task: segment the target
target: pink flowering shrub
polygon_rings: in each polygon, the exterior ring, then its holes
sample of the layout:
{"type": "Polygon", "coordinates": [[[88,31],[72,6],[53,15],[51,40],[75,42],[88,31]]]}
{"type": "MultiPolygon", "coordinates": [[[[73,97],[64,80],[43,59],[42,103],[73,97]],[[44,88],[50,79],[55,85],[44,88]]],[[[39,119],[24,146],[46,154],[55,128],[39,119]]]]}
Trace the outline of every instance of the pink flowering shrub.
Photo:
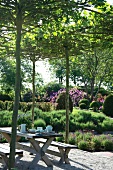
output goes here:
{"type": "MultiPolygon", "coordinates": [[[[69,94],[72,100],[74,106],[78,106],[79,101],[85,97],[85,95],[87,94],[82,91],[75,88],[71,88],[73,89],[70,89],[69,94]]],[[[65,90],[67,89],[63,88],[61,89],[57,92],[53,92],[49,95],[51,96],[49,96],[45,99],[53,103],[56,103],[56,100],[59,94],[67,91],[65,90]]]]}
{"type": "Polygon", "coordinates": [[[80,100],[86,97],[86,93],[82,91],[75,88],[71,88],[73,89],[70,89],[69,93],[72,99],[74,106],[78,106],[80,104],[78,104],[80,100]]]}

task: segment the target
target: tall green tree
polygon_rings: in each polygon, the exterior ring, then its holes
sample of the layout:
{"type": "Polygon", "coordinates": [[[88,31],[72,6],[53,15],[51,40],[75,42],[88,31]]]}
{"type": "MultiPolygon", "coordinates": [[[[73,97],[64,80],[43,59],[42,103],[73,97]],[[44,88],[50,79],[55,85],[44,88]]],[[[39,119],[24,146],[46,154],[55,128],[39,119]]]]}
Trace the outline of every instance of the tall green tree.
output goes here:
{"type": "Polygon", "coordinates": [[[40,56],[41,58],[41,51],[39,46],[37,46],[37,42],[35,38],[35,34],[30,34],[30,33],[24,37],[26,38],[24,43],[22,44],[24,45],[23,48],[23,53],[22,53],[24,57],[28,58],[28,60],[30,60],[32,64],[32,127],[34,127],[34,114],[35,100],[35,96],[36,92],[35,88],[36,89],[35,85],[36,83],[35,79],[36,75],[36,61],[39,60],[40,56]]]}
{"type": "Polygon", "coordinates": [[[20,83],[21,77],[20,72],[21,61],[20,57],[21,51],[21,46],[22,32],[23,34],[26,32],[32,30],[33,26],[38,26],[38,23],[42,17],[45,18],[44,15],[46,12],[46,17],[49,17],[50,12],[49,9],[42,8],[46,5],[46,2],[45,1],[39,2],[41,1],[35,1],[35,0],[31,2],[23,0],[14,0],[16,1],[10,0],[12,1],[6,0],[1,0],[0,3],[1,24],[0,27],[2,31],[4,42],[5,43],[8,39],[10,44],[11,41],[9,36],[9,39],[6,35],[10,36],[10,35],[12,32],[11,39],[13,35],[16,40],[16,41],[13,45],[13,51],[15,45],[15,51],[16,67],[15,86],[15,96],[13,113],[12,120],[12,131],[10,147],[9,165],[9,169],[13,168],[15,163],[15,151],[16,133],[17,119],[19,103],[20,87],[20,83]],[[34,17],[34,19],[31,18],[34,17]]]}
{"type": "MultiPolygon", "coordinates": [[[[17,119],[19,102],[20,86],[20,77],[21,79],[20,72],[21,60],[20,56],[21,52],[21,42],[24,33],[29,32],[35,28],[33,27],[38,27],[38,24],[42,18],[43,26],[45,32],[43,35],[45,39],[49,41],[48,46],[46,42],[46,48],[43,56],[50,57],[60,57],[58,56],[66,57],[67,65],[67,69],[69,64],[68,59],[69,56],[73,55],[73,52],[80,53],[80,49],[76,46],[76,39],[80,39],[77,36],[79,31],[79,36],[84,30],[88,29],[89,25],[87,17],[83,18],[85,17],[81,14],[83,10],[96,11],[94,12],[101,14],[102,12],[100,8],[98,13],[94,8],[94,10],[90,8],[92,4],[95,8],[103,4],[104,0],[86,0],[85,2],[79,1],[55,1],[53,0],[49,1],[41,0],[43,1],[37,0],[31,0],[33,1],[25,0],[1,0],[0,5],[1,23],[0,27],[2,31],[3,41],[9,41],[10,45],[13,45],[13,50],[15,49],[16,66],[15,89],[15,99],[13,113],[12,121],[13,121],[12,127],[12,131],[10,147],[9,168],[10,169],[14,167],[15,159],[15,151],[16,131],[17,119]],[[14,45],[10,38],[10,37],[17,40],[14,45]],[[68,24],[74,22],[74,27],[73,25],[67,29],[68,24]],[[54,47],[51,46],[49,46],[50,43],[54,47]],[[12,34],[14,36],[9,36],[12,34]],[[8,40],[7,38],[6,34],[8,36],[8,40]],[[72,50],[72,46],[73,48],[75,50],[72,50]],[[82,26],[81,28],[78,26],[82,26]],[[74,30],[78,30],[77,32],[74,30]],[[54,51],[54,56],[53,54],[54,51]]],[[[69,125],[69,121],[68,117],[69,113],[69,109],[68,106],[66,112],[68,125],[69,125]]],[[[66,135],[68,140],[68,126],[67,127],[66,135]]],[[[67,106],[69,102],[69,98],[67,94],[67,106]]],[[[68,80],[67,81],[67,92],[68,90],[68,80]]],[[[85,48],[81,48],[82,51],[85,48]]],[[[68,73],[66,78],[68,79],[68,73]]],[[[44,50],[44,43],[43,48],[44,50]]]]}
{"type": "Polygon", "coordinates": [[[14,60],[12,61],[13,60],[9,60],[5,57],[3,57],[5,58],[1,57],[0,62],[0,67],[1,75],[0,79],[1,89],[7,93],[8,94],[14,89],[14,85],[15,79],[14,80],[15,74],[15,64],[14,60]]]}
{"type": "Polygon", "coordinates": [[[63,84],[63,82],[66,76],[65,72],[66,72],[65,62],[64,58],[60,59],[61,60],[58,59],[50,60],[49,64],[50,62],[50,72],[52,69],[53,73],[54,75],[55,73],[55,75],[58,80],[59,84],[63,84]]]}
{"type": "MultiPolygon", "coordinates": [[[[96,1],[90,1],[93,3],[94,7],[91,9],[87,4],[83,3],[79,4],[77,1],[77,8],[75,13],[71,12],[69,8],[67,12],[67,13],[58,19],[54,21],[54,20],[49,24],[47,25],[49,32],[46,32],[45,30],[45,37],[46,39],[44,45],[48,47],[48,49],[49,50],[45,51],[45,55],[51,55],[50,59],[53,58],[64,58],[64,56],[68,56],[65,54],[69,54],[67,55],[72,56],[82,55],[84,51],[90,51],[91,45],[90,41],[93,43],[94,42],[98,39],[100,40],[102,37],[103,32],[99,33],[97,29],[96,30],[94,29],[98,26],[100,29],[100,31],[102,31],[102,27],[100,26],[100,22],[99,18],[98,21],[95,25],[94,13],[96,13],[98,19],[101,15],[103,19],[104,18],[106,14],[104,16],[103,12],[100,7],[95,10],[95,8],[101,5],[105,5],[101,2],[105,2],[103,1],[97,1],[97,5],[95,2],[96,1]],[[96,34],[100,34],[99,37],[95,36],[92,36],[96,34]],[[65,53],[66,49],[68,49],[68,52],[65,53]],[[91,12],[87,12],[87,11],[91,11],[91,12]],[[81,7],[79,6],[80,4],[81,6],[81,7]],[[91,39],[92,37],[92,41],[91,39]]],[[[66,136],[68,139],[68,135],[67,133],[66,136]]],[[[66,116],[69,122],[68,116],[66,116]]],[[[68,123],[66,128],[68,129],[68,123]]],[[[69,111],[67,107],[67,112],[69,111]]],[[[65,66],[68,68],[68,65],[65,66]]],[[[65,75],[67,75],[70,73],[68,72],[69,73],[65,75]]],[[[70,100],[67,100],[67,101],[68,102],[70,100]]],[[[71,5],[69,4],[68,4],[69,6],[71,5]]],[[[68,90],[68,85],[67,88],[68,90]]],[[[68,98],[68,94],[67,97],[68,98]]],[[[67,131],[68,134],[68,130],[67,131]]]]}

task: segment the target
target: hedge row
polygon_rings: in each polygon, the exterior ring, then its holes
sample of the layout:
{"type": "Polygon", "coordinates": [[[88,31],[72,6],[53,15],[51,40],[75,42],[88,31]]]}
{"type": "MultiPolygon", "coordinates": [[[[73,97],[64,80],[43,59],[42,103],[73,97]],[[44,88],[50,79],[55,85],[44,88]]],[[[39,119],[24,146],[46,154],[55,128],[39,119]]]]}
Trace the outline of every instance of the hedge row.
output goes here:
{"type": "MultiPolygon", "coordinates": [[[[70,128],[70,132],[74,132],[78,130],[93,130],[97,132],[98,133],[102,133],[105,131],[112,131],[113,129],[113,120],[101,113],[95,113],[88,111],[79,111],[74,109],[73,113],[71,114],[70,115],[70,120],[69,124],[70,128]]],[[[38,119],[42,119],[45,123],[45,125],[47,125],[51,124],[56,132],[63,131],[61,132],[65,131],[66,113],[66,111],[64,110],[52,111],[48,112],[44,112],[38,108],[35,108],[34,113],[34,118],[36,122],[38,119]]],[[[21,111],[19,111],[18,118],[18,124],[25,123],[26,123],[28,128],[32,127],[31,126],[32,118],[32,111],[30,110],[25,113],[21,111]]],[[[11,126],[12,116],[12,112],[8,111],[1,111],[0,114],[0,118],[2,121],[0,122],[0,126],[11,126]]],[[[39,122],[40,124],[40,121],[39,122]]]]}
{"type": "MultiPolygon", "coordinates": [[[[43,111],[48,111],[52,110],[52,104],[49,102],[36,102],[35,104],[35,108],[36,107],[42,110],[43,111]]],[[[4,110],[12,111],[13,109],[14,102],[12,101],[4,101],[4,102],[0,100],[0,109],[1,111],[4,110]]],[[[29,103],[24,102],[20,102],[19,105],[19,110],[24,111],[22,112],[26,112],[30,110],[31,110],[32,106],[32,102],[27,102],[29,103]]]]}

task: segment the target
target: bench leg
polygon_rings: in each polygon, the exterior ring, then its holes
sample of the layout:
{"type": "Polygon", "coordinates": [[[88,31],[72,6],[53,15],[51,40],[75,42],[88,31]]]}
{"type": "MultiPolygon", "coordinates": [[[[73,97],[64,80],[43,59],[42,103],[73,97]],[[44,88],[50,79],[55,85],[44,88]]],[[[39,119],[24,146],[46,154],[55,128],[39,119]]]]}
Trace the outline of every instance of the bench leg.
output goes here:
{"type": "Polygon", "coordinates": [[[4,163],[4,167],[3,170],[7,170],[8,168],[8,157],[7,156],[3,156],[2,154],[2,159],[4,163]]]}
{"type": "Polygon", "coordinates": [[[70,149],[66,149],[58,148],[60,152],[61,156],[61,158],[59,162],[60,163],[62,164],[64,161],[66,164],[70,164],[68,156],[70,149]]]}
{"type": "Polygon", "coordinates": [[[70,164],[68,156],[70,151],[70,149],[65,149],[65,162],[66,164],[70,164]]]}
{"type": "Polygon", "coordinates": [[[64,150],[60,148],[58,148],[61,156],[59,163],[62,164],[64,161],[64,159],[65,155],[64,157],[65,153],[64,150]]]}

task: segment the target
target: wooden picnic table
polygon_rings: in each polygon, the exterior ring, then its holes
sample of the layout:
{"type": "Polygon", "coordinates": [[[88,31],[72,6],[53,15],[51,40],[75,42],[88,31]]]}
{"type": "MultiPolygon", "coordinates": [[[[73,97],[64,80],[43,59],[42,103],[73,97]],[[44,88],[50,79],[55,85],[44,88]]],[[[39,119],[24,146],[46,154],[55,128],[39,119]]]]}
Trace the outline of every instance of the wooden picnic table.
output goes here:
{"type": "MultiPolygon", "coordinates": [[[[40,159],[44,161],[45,162],[47,166],[53,166],[52,162],[51,161],[46,154],[47,149],[50,145],[52,141],[53,141],[55,137],[59,137],[64,135],[57,133],[53,132],[49,133],[44,132],[46,133],[28,133],[30,132],[21,133],[21,132],[17,130],[16,143],[16,148],[19,149],[24,149],[30,152],[36,151],[35,152],[36,154],[32,162],[32,164],[32,165],[28,166],[30,167],[31,166],[33,166],[33,163],[34,164],[38,163],[38,162],[40,159]],[[21,137],[25,137],[29,141],[31,145],[26,147],[23,147],[23,146],[19,141],[21,137]],[[44,142],[43,146],[40,146],[36,139],[39,138],[47,139],[45,143],[44,142]],[[31,146],[32,144],[32,148],[31,146]]],[[[0,127],[0,133],[5,137],[8,142],[9,144],[11,140],[11,134],[12,132],[11,127],[0,127]]]]}

